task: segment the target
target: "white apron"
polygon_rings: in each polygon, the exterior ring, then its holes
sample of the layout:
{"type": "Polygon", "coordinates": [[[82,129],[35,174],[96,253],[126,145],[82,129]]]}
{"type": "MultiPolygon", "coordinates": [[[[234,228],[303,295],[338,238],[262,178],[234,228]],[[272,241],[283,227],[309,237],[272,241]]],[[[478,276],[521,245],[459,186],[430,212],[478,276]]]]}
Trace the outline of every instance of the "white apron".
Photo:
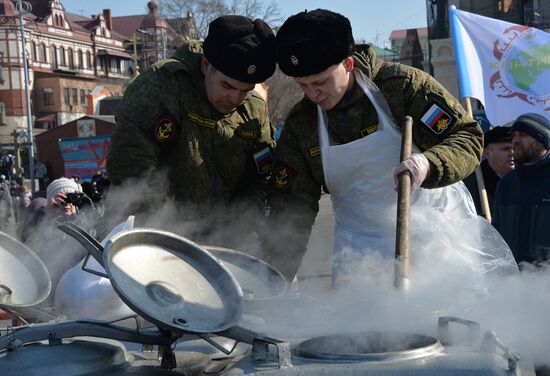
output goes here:
{"type": "MultiPolygon", "coordinates": [[[[354,69],[355,79],[373,104],[377,112],[379,123],[378,130],[369,136],[341,145],[332,145],[328,134],[326,113],[318,106],[319,132],[323,168],[326,184],[330,192],[335,220],[335,238],[333,272],[336,276],[351,263],[356,263],[360,255],[375,252],[387,259],[394,259],[395,247],[396,207],[397,198],[392,170],[399,162],[401,138],[401,133],[393,122],[386,100],[373,82],[359,71],[354,69]]],[[[511,251],[494,228],[482,218],[476,215],[472,199],[464,184],[460,182],[447,187],[429,190],[420,188],[412,194],[410,227],[411,257],[413,261],[421,256],[428,256],[430,263],[434,262],[434,257],[447,263],[452,262],[454,268],[459,262],[469,270],[482,273],[497,270],[502,273],[517,270],[511,251]]]]}

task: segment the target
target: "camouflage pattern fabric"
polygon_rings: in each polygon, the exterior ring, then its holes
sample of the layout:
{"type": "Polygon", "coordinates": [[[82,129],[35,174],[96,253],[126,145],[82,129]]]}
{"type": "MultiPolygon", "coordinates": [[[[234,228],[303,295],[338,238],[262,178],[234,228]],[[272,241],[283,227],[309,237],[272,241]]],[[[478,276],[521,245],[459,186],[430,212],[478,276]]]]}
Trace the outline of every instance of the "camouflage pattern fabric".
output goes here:
{"type": "MultiPolygon", "coordinates": [[[[413,141],[430,162],[431,172],[421,187],[428,188],[440,187],[454,183],[469,175],[479,163],[483,148],[483,134],[481,128],[445,88],[425,72],[401,64],[387,63],[376,57],[372,49],[368,48],[364,51],[354,53],[355,65],[379,87],[389,106],[395,121],[399,126],[404,115],[411,115],[413,119],[413,141]]],[[[265,259],[279,269],[290,279],[294,276],[306,251],[306,246],[316,214],[324,180],[318,133],[317,112],[315,104],[306,97],[291,110],[285,124],[275,154],[270,186],[269,199],[271,207],[270,227],[289,226],[288,239],[281,243],[274,239],[266,240],[265,259]]],[[[336,107],[327,112],[329,136],[337,143],[344,144],[369,135],[377,131],[378,123],[376,110],[356,83],[336,107]]]]}
{"type": "Polygon", "coordinates": [[[107,159],[108,176],[114,185],[119,185],[128,178],[138,178],[152,171],[165,170],[168,174],[169,191],[177,201],[198,204],[225,203],[253,188],[263,180],[269,171],[261,171],[254,159],[254,153],[274,145],[265,101],[254,92],[235,110],[225,115],[220,114],[208,101],[204,84],[204,77],[200,69],[202,42],[192,41],[178,49],[174,58],[160,61],[138,77],[128,88],[116,116],[117,124],[107,159]]]}

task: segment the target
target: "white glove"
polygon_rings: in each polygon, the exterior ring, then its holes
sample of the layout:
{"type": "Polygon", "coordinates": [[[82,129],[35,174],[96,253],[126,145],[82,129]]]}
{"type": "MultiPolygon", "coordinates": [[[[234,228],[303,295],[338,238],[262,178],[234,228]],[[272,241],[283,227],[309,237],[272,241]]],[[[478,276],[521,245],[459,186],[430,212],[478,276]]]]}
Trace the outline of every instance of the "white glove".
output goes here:
{"type": "Polygon", "coordinates": [[[429,162],[426,157],[422,154],[413,154],[406,159],[393,169],[394,179],[397,185],[398,178],[398,174],[407,170],[411,172],[411,192],[413,192],[421,185],[428,175],[430,171],[430,166],[429,162]]]}

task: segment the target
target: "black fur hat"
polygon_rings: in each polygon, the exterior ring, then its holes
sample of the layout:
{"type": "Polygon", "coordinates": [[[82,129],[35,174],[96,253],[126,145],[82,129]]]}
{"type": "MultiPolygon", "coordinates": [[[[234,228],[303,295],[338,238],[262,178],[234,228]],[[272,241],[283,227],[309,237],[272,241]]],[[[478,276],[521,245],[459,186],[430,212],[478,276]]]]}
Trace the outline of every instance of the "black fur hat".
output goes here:
{"type": "Polygon", "coordinates": [[[493,143],[512,142],[512,135],[511,128],[506,126],[499,126],[491,129],[484,134],[484,145],[486,146],[493,143]]]}
{"type": "Polygon", "coordinates": [[[244,16],[228,15],[219,17],[210,23],[208,34],[203,44],[203,53],[210,63],[217,69],[231,78],[248,83],[260,83],[269,78],[275,72],[275,37],[270,27],[261,19],[252,20],[244,16]]]}
{"type": "Polygon", "coordinates": [[[331,66],[342,61],[347,57],[352,55],[355,47],[351,25],[347,18],[337,13],[323,9],[318,9],[309,12],[305,11],[288,18],[278,31],[276,39],[276,50],[277,62],[281,70],[288,76],[301,77],[319,73],[331,66]]]}

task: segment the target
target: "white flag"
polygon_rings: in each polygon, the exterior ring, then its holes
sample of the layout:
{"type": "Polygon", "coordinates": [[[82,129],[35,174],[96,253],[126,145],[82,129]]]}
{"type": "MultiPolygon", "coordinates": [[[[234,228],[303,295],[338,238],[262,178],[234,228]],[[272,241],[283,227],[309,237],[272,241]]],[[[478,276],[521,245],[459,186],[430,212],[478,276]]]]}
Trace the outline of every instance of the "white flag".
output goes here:
{"type": "Polygon", "coordinates": [[[530,112],[540,114],[550,119],[550,34],[535,28],[511,23],[458,10],[451,6],[449,13],[451,27],[457,63],[458,77],[462,97],[475,97],[483,103],[488,120],[494,126],[503,125],[516,119],[519,115],[530,112]]]}

